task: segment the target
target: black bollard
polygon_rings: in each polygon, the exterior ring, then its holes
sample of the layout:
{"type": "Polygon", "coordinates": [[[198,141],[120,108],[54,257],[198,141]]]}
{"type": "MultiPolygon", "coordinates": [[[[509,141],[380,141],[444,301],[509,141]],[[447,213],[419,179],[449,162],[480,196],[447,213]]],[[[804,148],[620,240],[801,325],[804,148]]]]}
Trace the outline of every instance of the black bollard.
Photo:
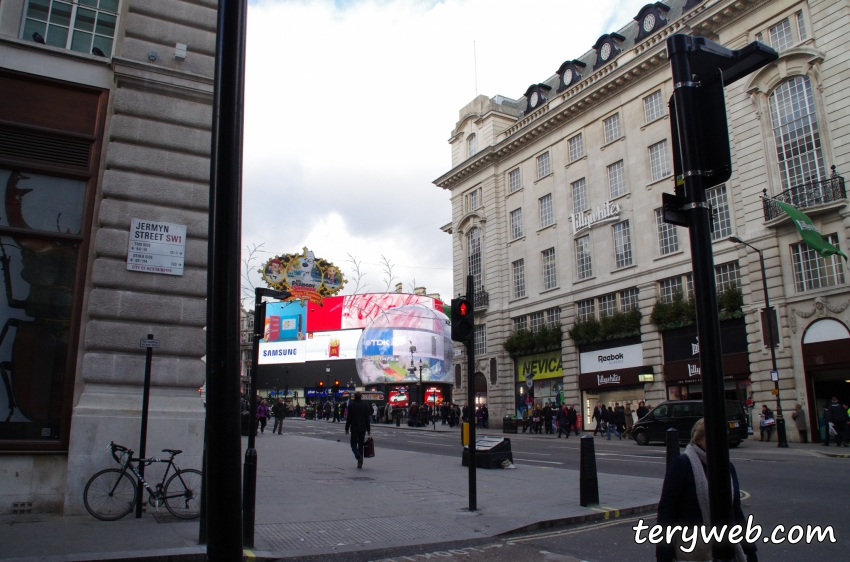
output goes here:
{"type": "Polygon", "coordinates": [[[595,449],[593,437],[586,433],[580,440],[580,506],[585,507],[599,504],[599,499],[598,482],[595,455],[595,449]]]}
{"type": "Polygon", "coordinates": [[[666,446],[666,465],[668,466],[674,459],[680,455],[680,449],[678,437],[678,431],[674,428],[670,428],[665,432],[666,446]]]}
{"type": "Polygon", "coordinates": [[[243,546],[247,548],[254,548],[254,535],[256,495],[257,456],[256,449],[250,448],[246,451],[244,464],[243,483],[243,546]]]}

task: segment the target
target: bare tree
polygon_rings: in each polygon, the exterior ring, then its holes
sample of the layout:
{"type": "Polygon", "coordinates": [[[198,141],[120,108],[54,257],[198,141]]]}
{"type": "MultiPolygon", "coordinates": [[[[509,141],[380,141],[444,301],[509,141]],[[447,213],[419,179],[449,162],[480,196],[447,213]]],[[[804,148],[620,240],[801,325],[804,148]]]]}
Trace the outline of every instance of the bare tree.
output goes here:
{"type": "Polygon", "coordinates": [[[397,279],[393,274],[393,270],[395,266],[382,254],[381,257],[381,261],[383,268],[384,273],[387,277],[383,280],[386,284],[385,293],[389,293],[392,285],[393,281],[397,279]]]}
{"type": "Polygon", "coordinates": [[[416,292],[416,284],[415,277],[409,284],[410,290],[410,294],[415,294],[416,292]]]}
{"type": "Polygon", "coordinates": [[[245,249],[247,256],[242,258],[243,269],[242,278],[242,290],[241,303],[244,308],[247,301],[251,303],[255,296],[255,286],[251,278],[251,273],[253,272],[254,262],[260,258],[259,254],[264,243],[258,244],[254,244],[253,248],[250,246],[246,245],[245,249]]]}
{"type": "Polygon", "coordinates": [[[348,262],[352,264],[353,273],[352,280],[355,284],[352,294],[357,294],[362,290],[364,293],[369,284],[361,285],[362,281],[366,274],[361,269],[362,260],[359,260],[354,256],[347,252],[348,258],[348,262]]]}

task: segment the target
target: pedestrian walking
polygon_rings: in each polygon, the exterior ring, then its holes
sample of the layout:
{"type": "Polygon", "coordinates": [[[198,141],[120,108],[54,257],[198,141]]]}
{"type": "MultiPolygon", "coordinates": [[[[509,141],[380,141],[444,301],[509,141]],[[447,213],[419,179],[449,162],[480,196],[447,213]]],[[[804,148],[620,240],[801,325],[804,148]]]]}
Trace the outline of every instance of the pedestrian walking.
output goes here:
{"type": "Polygon", "coordinates": [[[569,436],[568,415],[566,405],[565,405],[558,409],[556,419],[558,427],[557,436],[559,438],[561,437],[562,433],[566,434],[566,438],[570,437],[569,436]]]}
{"type": "Polygon", "coordinates": [[[362,400],[362,395],[360,391],[356,391],[354,395],[354,400],[349,404],[348,415],[345,422],[345,435],[351,435],[350,442],[351,448],[354,455],[357,460],[357,468],[362,470],[363,464],[364,443],[366,434],[371,435],[370,416],[368,407],[362,400]]]}
{"type": "Polygon", "coordinates": [[[577,424],[578,415],[574,405],[570,405],[567,411],[567,423],[566,438],[569,438],[571,430],[574,431],[576,436],[578,436],[579,432],[577,424]]]}
{"type": "Polygon", "coordinates": [[[326,401],[323,408],[323,418],[327,421],[331,420],[332,409],[333,407],[330,401],[326,401]]]}
{"type": "Polygon", "coordinates": [[[615,422],[615,426],[619,437],[625,432],[625,426],[626,422],[625,417],[625,410],[623,406],[619,405],[619,403],[615,403],[614,414],[615,422]]]}
{"type": "Polygon", "coordinates": [[[637,417],[638,421],[645,417],[649,413],[649,409],[646,406],[644,401],[640,401],[636,412],[637,417]]]}
{"type": "Polygon", "coordinates": [[[489,426],[489,410],[487,405],[486,403],[482,405],[483,421],[483,425],[485,429],[490,427],[489,426]]]}
{"type": "Polygon", "coordinates": [[[271,410],[275,420],[272,433],[277,432],[279,435],[282,434],[283,421],[286,415],[286,408],[281,398],[278,398],[271,410]]]}
{"type": "Polygon", "coordinates": [[[631,408],[631,403],[627,402],[624,409],[625,421],[625,428],[624,437],[631,438],[631,434],[634,422],[633,415],[631,408]]]}
{"type": "Polygon", "coordinates": [[[593,433],[594,437],[595,437],[599,431],[604,437],[605,430],[602,426],[605,417],[607,413],[606,409],[603,407],[601,402],[597,402],[597,404],[592,415],[592,420],[596,420],[596,426],[593,433]]]}
{"type": "Polygon", "coordinates": [[[545,434],[553,433],[552,430],[552,425],[554,414],[551,407],[549,403],[547,402],[543,409],[544,429],[545,434]]]}
{"type": "Polygon", "coordinates": [[[481,429],[483,429],[483,420],[484,416],[483,414],[483,410],[481,406],[479,406],[476,410],[475,416],[477,423],[477,427],[481,429]]]}
{"type": "Polygon", "coordinates": [[[841,446],[842,442],[846,448],[850,440],[847,435],[848,421],[848,411],[839,402],[837,397],[832,397],[832,402],[826,409],[824,417],[826,424],[826,434],[823,446],[829,446],[830,437],[835,441],[837,446],[841,446]]]}
{"type": "MultiPolygon", "coordinates": [[[[257,406],[257,425],[259,429],[259,433],[264,433],[264,429],[267,423],[267,420],[269,416],[270,410],[265,400],[262,400],[257,406]]],[[[255,427],[255,436],[258,430],[255,427]]]]}
{"type": "Polygon", "coordinates": [[[372,421],[373,423],[377,423],[378,419],[378,408],[376,404],[372,402],[371,406],[372,412],[372,421]]]}
{"type": "Polygon", "coordinates": [[[526,433],[526,432],[529,427],[529,418],[528,407],[526,406],[522,408],[522,423],[523,421],[522,433],[526,433]]]}
{"type": "Polygon", "coordinates": [[[795,423],[802,443],[808,443],[808,430],[806,416],[800,403],[795,404],[795,409],[791,416],[795,423]]]}
{"type": "Polygon", "coordinates": [[[622,437],[616,428],[616,424],[615,415],[613,410],[610,406],[608,406],[605,420],[606,424],[606,428],[607,440],[611,440],[611,435],[612,431],[621,441],[622,437]]]}
{"type": "Polygon", "coordinates": [[[760,419],[760,441],[770,441],[775,424],[775,419],[773,413],[767,406],[763,404],[762,409],[759,415],[760,419]],[[767,435],[767,439],[765,439],[765,434],[767,435]]]}
{"type": "MultiPolygon", "coordinates": [[[[691,440],[684,453],[675,458],[668,466],[658,507],[657,523],[665,528],[665,536],[677,526],[682,526],[688,529],[698,526],[710,524],[710,514],[709,493],[706,472],[707,463],[704,419],[699,419],[691,430],[691,440]]],[[[703,542],[702,535],[698,537],[695,549],[687,554],[678,548],[686,544],[682,538],[682,531],[670,532],[670,540],[663,540],[656,545],[656,558],[658,562],[671,562],[677,560],[712,561],[711,544],[703,542]]],[[[732,483],[732,505],[734,524],[746,525],[746,519],[741,507],[739,483],[735,468],[730,461],[729,470],[732,483]]],[[[742,541],[734,546],[736,562],[757,562],[756,545],[742,541]]]]}

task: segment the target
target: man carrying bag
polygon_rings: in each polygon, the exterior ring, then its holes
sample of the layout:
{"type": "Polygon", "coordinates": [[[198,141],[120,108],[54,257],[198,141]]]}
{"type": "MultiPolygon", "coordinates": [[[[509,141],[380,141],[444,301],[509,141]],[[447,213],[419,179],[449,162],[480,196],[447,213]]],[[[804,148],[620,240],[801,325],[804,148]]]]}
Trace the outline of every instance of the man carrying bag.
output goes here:
{"type": "Polygon", "coordinates": [[[357,461],[357,468],[362,470],[364,454],[364,443],[366,434],[371,435],[370,426],[370,414],[368,405],[362,402],[362,395],[360,391],[354,393],[354,400],[349,404],[345,427],[345,431],[346,435],[351,434],[350,442],[352,451],[357,461]]]}

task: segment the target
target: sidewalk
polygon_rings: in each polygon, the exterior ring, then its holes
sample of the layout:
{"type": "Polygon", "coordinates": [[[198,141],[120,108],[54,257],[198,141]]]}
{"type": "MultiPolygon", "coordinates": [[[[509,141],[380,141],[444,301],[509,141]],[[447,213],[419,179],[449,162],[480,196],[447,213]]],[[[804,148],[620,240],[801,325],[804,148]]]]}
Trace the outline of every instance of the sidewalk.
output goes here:
{"type": "MultiPolygon", "coordinates": [[[[444,444],[457,449],[452,457],[381,448],[381,433],[396,426],[375,427],[377,457],[365,461],[364,470],[358,470],[342,425],[337,423],[339,442],[292,435],[265,434],[257,437],[258,469],[255,555],[268,559],[341,552],[360,552],[377,548],[490,537],[546,521],[573,518],[577,521],[626,515],[635,509],[652,510],[660,493],[661,479],[599,474],[601,508],[583,508],[578,505],[578,472],[519,464],[516,470],[477,470],[478,512],[468,513],[468,469],[460,465],[461,445],[444,444]]],[[[0,559],[8,561],[147,560],[202,561],[204,549],[197,545],[198,523],[175,521],[163,510],[157,518],[147,514],[139,521],[130,516],[111,524],[86,516],[33,515],[0,517],[0,559]]],[[[501,435],[500,430],[486,430],[480,433],[501,435]]],[[[408,430],[422,432],[431,430],[402,427],[408,430]]],[[[437,431],[460,431],[444,429],[438,424],[437,431]]]]}

